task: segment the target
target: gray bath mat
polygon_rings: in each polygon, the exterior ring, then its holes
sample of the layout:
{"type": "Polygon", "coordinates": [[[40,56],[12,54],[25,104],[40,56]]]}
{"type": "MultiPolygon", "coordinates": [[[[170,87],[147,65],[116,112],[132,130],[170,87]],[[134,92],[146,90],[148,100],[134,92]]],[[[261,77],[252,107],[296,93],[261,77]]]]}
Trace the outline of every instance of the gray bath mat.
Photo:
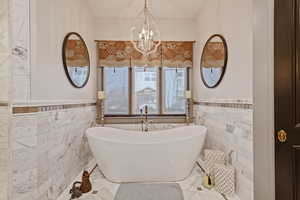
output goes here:
{"type": "Polygon", "coordinates": [[[155,184],[155,183],[151,184],[137,183],[129,183],[127,184],[121,184],[118,190],[114,199],[115,200],[182,200],[184,199],[182,191],[180,186],[176,183],[159,183],[155,184]]]}

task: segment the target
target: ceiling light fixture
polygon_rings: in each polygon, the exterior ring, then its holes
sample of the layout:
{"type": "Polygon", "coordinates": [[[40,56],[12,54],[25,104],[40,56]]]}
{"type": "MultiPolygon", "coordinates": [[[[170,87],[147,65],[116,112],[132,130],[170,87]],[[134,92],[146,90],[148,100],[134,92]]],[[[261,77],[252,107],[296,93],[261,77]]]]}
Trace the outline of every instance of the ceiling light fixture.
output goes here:
{"type": "Polygon", "coordinates": [[[160,36],[160,32],[158,28],[154,18],[151,13],[148,4],[148,0],[145,0],[145,2],[144,9],[138,14],[137,19],[136,25],[131,28],[131,41],[135,49],[141,53],[146,57],[150,54],[156,52],[158,47],[161,43],[160,36]]]}

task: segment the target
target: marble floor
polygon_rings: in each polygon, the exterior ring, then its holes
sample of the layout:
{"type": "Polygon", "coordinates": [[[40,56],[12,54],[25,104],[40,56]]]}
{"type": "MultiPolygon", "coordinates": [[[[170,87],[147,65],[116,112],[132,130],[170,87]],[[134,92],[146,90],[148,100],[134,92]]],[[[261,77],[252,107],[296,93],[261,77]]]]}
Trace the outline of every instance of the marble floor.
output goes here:
{"type": "MultiPolygon", "coordinates": [[[[220,194],[213,190],[206,189],[201,186],[203,175],[202,171],[196,167],[188,178],[183,181],[178,182],[182,189],[184,197],[184,200],[240,200],[236,195],[232,197],[224,197],[220,194]]],[[[79,200],[113,200],[120,184],[113,183],[106,180],[97,168],[91,176],[92,186],[93,184],[93,190],[89,193],[82,196],[79,200]]],[[[64,193],[56,200],[69,200],[70,196],[69,191],[71,186],[64,191],[64,193]]]]}

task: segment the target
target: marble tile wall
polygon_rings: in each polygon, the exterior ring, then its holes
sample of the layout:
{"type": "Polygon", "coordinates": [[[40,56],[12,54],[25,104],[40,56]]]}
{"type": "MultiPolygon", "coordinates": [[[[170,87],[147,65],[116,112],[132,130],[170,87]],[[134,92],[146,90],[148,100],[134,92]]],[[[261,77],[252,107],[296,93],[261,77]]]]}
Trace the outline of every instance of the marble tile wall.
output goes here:
{"type": "Polygon", "coordinates": [[[3,200],[7,200],[8,196],[8,184],[9,176],[8,178],[9,164],[9,147],[8,138],[9,120],[10,116],[9,107],[5,106],[0,106],[0,199],[3,200]]]}
{"type": "MultiPolygon", "coordinates": [[[[83,107],[78,104],[87,103],[83,101],[73,102],[77,106],[70,106],[70,101],[63,101],[58,104],[54,102],[50,109],[42,104],[37,106],[45,106],[32,113],[21,113],[16,111],[29,110],[30,106],[35,106],[31,96],[31,73],[32,67],[31,52],[31,24],[35,22],[31,19],[30,12],[30,6],[31,0],[3,0],[8,3],[6,10],[8,14],[7,20],[11,34],[9,40],[10,45],[8,51],[11,62],[11,84],[9,88],[11,92],[11,98],[13,106],[18,106],[12,110],[16,113],[11,116],[10,129],[9,140],[9,163],[10,165],[8,195],[10,200],[55,200],[60,194],[82,170],[88,162],[92,159],[92,155],[89,149],[86,138],[84,136],[85,131],[95,119],[95,106],[89,106],[83,107]]],[[[2,196],[1,188],[3,188],[0,180],[0,200],[2,196]]],[[[1,81],[1,66],[0,68],[0,83],[1,81]]],[[[2,172],[0,164],[0,177],[2,172]]],[[[0,61],[1,59],[1,47],[0,49],[0,61]]],[[[1,4],[0,12],[3,8],[1,4]]]]}
{"type": "Polygon", "coordinates": [[[66,188],[71,182],[84,168],[92,158],[85,134],[85,130],[89,127],[95,119],[95,106],[86,107],[24,114],[17,114],[13,115],[12,123],[12,127],[10,135],[11,161],[11,169],[10,200],[55,200],[66,188]]]}
{"type": "Polygon", "coordinates": [[[205,125],[208,129],[208,133],[206,141],[205,148],[217,149],[229,153],[232,149],[234,152],[230,159],[233,165],[236,169],[236,179],[237,193],[241,200],[253,200],[253,137],[252,126],[253,122],[252,120],[253,110],[249,107],[239,108],[243,106],[231,107],[222,107],[202,105],[194,105],[195,124],[205,125]]]}

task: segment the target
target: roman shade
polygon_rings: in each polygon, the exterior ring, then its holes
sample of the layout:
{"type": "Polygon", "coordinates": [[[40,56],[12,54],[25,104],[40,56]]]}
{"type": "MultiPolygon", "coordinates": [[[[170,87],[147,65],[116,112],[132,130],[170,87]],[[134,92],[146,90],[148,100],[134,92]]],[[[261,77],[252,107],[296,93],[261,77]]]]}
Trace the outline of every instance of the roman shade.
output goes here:
{"type": "Polygon", "coordinates": [[[131,56],[132,48],[130,42],[122,41],[99,41],[98,43],[97,41],[98,51],[98,65],[102,67],[119,67],[130,66],[130,54],[131,56]]]}
{"type": "Polygon", "coordinates": [[[133,48],[131,55],[131,66],[137,66],[148,67],[146,66],[155,67],[160,67],[161,65],[161,61],[162,51],[161,44],[158,48],[157,51],[151,54],[147,57],[145,57],[133,47],[133,44],[132,46],[132,50],[133,48]]]}
{"type": "Polygon", "coordinates": [[[166,67],[177,67],[175,68],[184,67],[192,67],[193,65],[193,42],[176,42],[170,41],[172,42],[163,42],[162,45],[162,65],[166,67]]]}
{"type": "Polygon", "coordinates": [[[184,67],[193,67],[193,42],[184,42],[170,41],[162,42],[158,49],[155,53],[151,54],[147,57],[145,57],[139,52],[134,48],[130,41],[96,41],[98,49],[98,66],[103,67],[122,67],[126,66],[131,67],[131,66],[152,67],[177,67],[175,68],[184,67]]]}

